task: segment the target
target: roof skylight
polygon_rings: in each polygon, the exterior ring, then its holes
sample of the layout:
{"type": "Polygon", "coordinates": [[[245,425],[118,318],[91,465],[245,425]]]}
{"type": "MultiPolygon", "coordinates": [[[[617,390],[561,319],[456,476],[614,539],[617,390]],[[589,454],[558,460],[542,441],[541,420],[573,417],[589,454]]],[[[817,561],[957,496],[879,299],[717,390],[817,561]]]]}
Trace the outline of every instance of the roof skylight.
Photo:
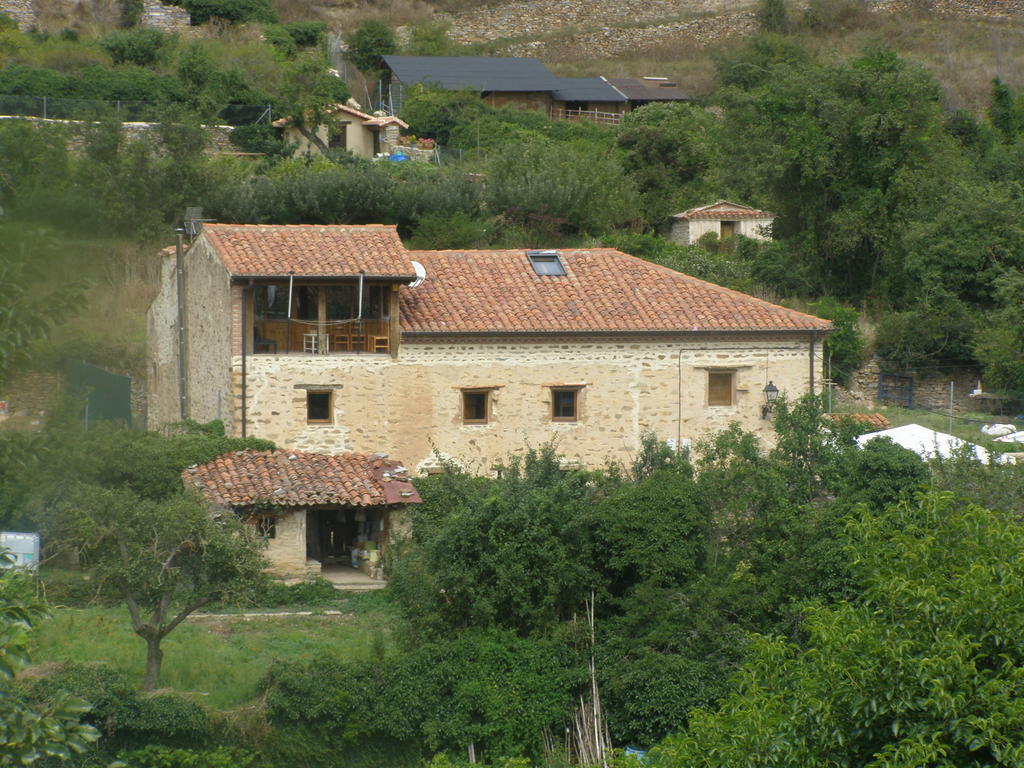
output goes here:
{"type": "Polygon", "coordinates": [[[540,276],[565,276],[566,272],[565,268],[557,252],[553,250],[538,250],[534,251],[527,251],[526,254],[535,273],[540,276]]]}

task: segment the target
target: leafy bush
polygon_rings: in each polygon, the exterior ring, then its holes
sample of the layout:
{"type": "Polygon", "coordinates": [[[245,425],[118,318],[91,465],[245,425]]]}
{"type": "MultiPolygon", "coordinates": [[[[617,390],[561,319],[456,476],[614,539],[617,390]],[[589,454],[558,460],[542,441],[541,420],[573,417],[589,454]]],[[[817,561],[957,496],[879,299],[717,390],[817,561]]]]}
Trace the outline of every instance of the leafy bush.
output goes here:
{"type": "Polygon", "coordinates": [[[262,33],[265,40],[272,45],[279,54],[286,58],[294,58],[298,51],[298,47],[293,37],[284,26],[277,24],[267,24],[262,26],[262,33]]]}
{"type": "Polygon", "coordinates": [[[269,580],[253,597],[249,604],[255,607],[267,608],[294,607],[316,608],[336,605],[343,597],[330,581],[319,577],[315,577],[290,585],[274,580],[269,580]]]}
{"type": "Polygon", "coordinates": [[[244,152],[259,153],[271,156],[280,156],[286,154],[287,148],[278,130],[264,123],[255,123],[250,125],[236,126],[229,135],[230,142],[244,152]]]}
{"type": "Polygon", "coordinates": [[[478,94],[471,90],[451,91],[429,87],[418,84],[407,89],[402,115],[403,119],[409,124],[409,129],[414,135],[432,137],[443,146],[448,144],[453,130],[459,125],[475,118],[483,112],[484,107],[478,94]]]}
{"type": "Polygon", "coordinates": [[[409,31],[408,40],[403,49],[403,55],[424,56],[447,56],[454,55],[457,47],[448,34],[450,25],[435,20],[425,20],[413,24],[409,31]]]}
{"type": "Polygon", "coordinates": [[[975,324],[974,314],[960,300],[948,295],[941,295],[921,300],[906,310],[887,314],[879,321],[875,341],[875,350],[879,356],[902,369],[912,369],[918,366],[972,359],[970,341],[975,324]]]}
{"type": "Polygon", "coordinates": [[[149,745],[141,749],[119,753],[118,758],[130,768],[247,768],[255,763],[259,757],[254,753],[239,747],[219,747],[207,750],[178,749],[157,745],[149,745]]]}
{"type": "Polygon", "coordinates": [[[274,24],[278,23],[278,17],[269,0],[181,0],[179,4],[189,12],[191,17],[191,24],[196,25],[202,24],[212,19],[222,19],[231,23],[252,22],[267,24],[274,24]]]}
{"type": "Polygon", "coordinates": [[[104,736],[99,745],[105,751],[156,744],[168,746],[189,747],[205,744],[209,740],[210,726],[206,712],[198,705],[182,696],[170,693],[144,695],[131,685],[124,674],[104,664],[67,665],[51,675],[34,681],[26,686],[29,699],[45,702],[53,701],[67,691],[88,700],[93,708],[84,719],[98,728],[104,736]]]}
{"type": "Polygon", "coordinates": [[[152,66],[162,59],[173,42],[172,37],[154,29],[128,29],[111,32],[99,39],[98,43],[111,57],[115,64],[133,64],[143,67],[152,66]]]}
{"type": "Polygon", "coordinates": [[[1006,638],[1017,638],[1024,624],[1023,562],[1024,527],[1010,515],[956,503],[950,494],[932,493],[882,512],[866,510],[851,521],[849,558],[864,584],[858,598],[829,607],[807,607],[806,637],[800,645],[775,638],[754,638],[751,655],[737,678],[738,688],[716,708],[694,713],[688,731],[671,738],[658,750],[657,765],[719,767],[854,765],[951,765],[1012,764],[1023,723],[1016,696],[1024,660],[1020,645],[1006,638]]]}
{"type": "Polygon", "coordinates": [[[639,197],[635,188],[623,174],[617,158],[611,151],[596,153],[588,143],[578,142],[568,145],[548,146],[540,145],[524,146],[520,151],[503,153],[489,163],[488,182],[484,195],[489,209],[515,221],[545,225],[555,232],[561,231],[598,233],[625,226],[640,217],[639,197]]]}
{"type": "Polygon", "coordinates": [[[830,357],[832,378],[845,384],[849,382],[850,377],[862,361],[865,345],[863,336],[860,332],[858,323],[859,315],[855,309],[845,306],[830,298],[824,298],[810,304],[810,313],[832,321],[836,329],[826,337],[824,349],[826,356],[830,357]]]}
{"type": "Polygon", "coordinates": [[[346,56],[362,73],[370,73],[384,69],[383,56],[393,54],[397,51],[397,46],[393,32],[390,27],[378,20],[369,20],[346,36],[346,56]]]}
{"type": "Polygon", "coordinates": [[[141,20],[144,9],[144,5],[143,0],[120,0],[120,4],[121,12],[119,21],[119,25],[123,28],[132,28],[138,25],[141,20]]]}
{"type": "Polygon", "coordinates": [[[338,756],[366,742],[399,746],[415,741],[432,750],[462,750],[472,740],[481,754],[493,756],[541,753],[540,734],[545,729],[559,729],[568,715],[573,690],[583,682],[582,669],[573,651],[556,639],[520,638],[514,633],[496,630],[471,630],[449,639],[422,644],[398,656],[370,665],[321,658],[312,663],[275,665],[266,681],[267,718],[274,730],[271,747],[276,764],[335,765],[338,756]]]}
{"type": "Polygon", "coordinates": [[[439,213],[425,215],[419,220],[408,246],[414,249],[444,249],[483,248],[489,244],[494,228],[494,222],[472,216],[460,210],[449,214],[439,213]]]}
{"type": "Polygon", "coordinates": [[[293,22],[284,25],[285,29],[293,39],[296,45],[301,48],[319,46],[323,41],[326,34],[326,24],[321,21],[308,20],[293,22]]]}

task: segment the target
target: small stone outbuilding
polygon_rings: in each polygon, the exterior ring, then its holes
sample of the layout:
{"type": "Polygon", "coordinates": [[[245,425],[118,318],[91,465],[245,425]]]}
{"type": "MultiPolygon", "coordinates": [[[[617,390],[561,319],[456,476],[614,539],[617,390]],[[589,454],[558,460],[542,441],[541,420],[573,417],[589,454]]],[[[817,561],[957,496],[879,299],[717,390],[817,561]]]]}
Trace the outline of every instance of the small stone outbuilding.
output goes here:
{"type": "Polygon", "coordinates": [[[375,580],[382,578],[380,557],[387,548],[391,533],[402,521],[397,519],[404,505],[421,501],[402,464],[387,459],[386,455],[350,453],[331,455],[293,451],[246,451],[230,452],[204,464],[191,466],[181,473],[186,487],[195,487],[212,505],[233,510],[247,523],[256,527],[268,540],[267,554],[273,575],[283,578],[300,578],[320,574],[325,565],[357,568],[375,580]]]}
{"type": "MultiPolygon", "coordinates": [[[[317,127],[316,134],[320,141],[330,149],[344,149],[356,156],[368,159],[391,152],[398,143],[401,130],[407,129],[408,125],[397,117],[380,114],[369,115],[348,104],[336,104],[328,110],[330,115],[328,123],[317,127]]],[[[272,124],[282,132],[282,136],[296,155],[320,154],[320,149],[299,130],[293,118],[286,117],[277,120],[272,124]]]]}
{"type": "Polygon", "coordinates": [[[740,234],[751,239],[771,240],[771,227],[776,214],[723,200],[711,204],[693,208],[673,216],[669,239],[681,245],[695,244],[701,237],[709,233],[714,233],[720,240],[740,234]]]}

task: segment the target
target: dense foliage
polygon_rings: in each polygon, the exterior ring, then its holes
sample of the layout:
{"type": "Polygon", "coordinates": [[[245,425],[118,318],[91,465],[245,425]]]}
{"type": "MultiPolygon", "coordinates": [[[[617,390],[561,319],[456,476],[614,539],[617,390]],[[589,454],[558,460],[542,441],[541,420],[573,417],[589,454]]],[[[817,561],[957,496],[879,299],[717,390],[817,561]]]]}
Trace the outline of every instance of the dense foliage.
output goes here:
{"type": "Polygon", "coordinates": [[[849,556],[864,589],[858,601],[810,609],[806,618],[807,641],[799,646],[776,639],[757,639],[738,679],[738,687],[717,710],[694,713],[687,733],[668,740],[658,753],[659,766],[754,766],[889,765],[1011,766],[1020,764],[1024,723],[1018,702],[1024,661],[1018,641],[1024,614],[1019,586],[1024,529],[1019,521],[997,512],[954,502],[948,495],[932,494],[900,505],[883,514],[867,508],[849,524],[849,556]]]}
{"type": "Polygon", "coordinates": [[[12,571],[13,558],[6,550],[0,549],[0,766],[31,766],[47,758],[63,760],[82,754],[99,736],[99,731],[79,719],[91,710],[85,700],[69,694],[63,689],[56,691],[44,702],[26,702],[13,685],[14,676],[29,664],[30,633],[34,624],[46,617],[45,607],[34,597],[31,576],[12,571]]]}

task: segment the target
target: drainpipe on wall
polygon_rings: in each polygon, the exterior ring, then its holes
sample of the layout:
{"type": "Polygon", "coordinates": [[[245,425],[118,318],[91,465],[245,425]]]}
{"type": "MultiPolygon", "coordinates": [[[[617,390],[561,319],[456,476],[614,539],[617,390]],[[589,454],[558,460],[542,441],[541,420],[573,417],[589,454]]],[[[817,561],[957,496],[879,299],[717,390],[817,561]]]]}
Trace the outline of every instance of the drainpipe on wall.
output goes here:
{"type": "Polygon", "coordinates": [[[246,309],[253,282],[250,279],[248,288],[242,287],[241,306],[241,327],[240,331],[241,341],[241,427],[240,432],[243,439],[247,436],[247,356],[246,309]]]}
{"type": "Polygon", "coordinates": [[[180,420],[184,421],[187,417],[186,366],[185,354],[186,348],[186,332],[185,328],[186,304],[184,289],[185,285],[184,250],[184,230],[179,227],[176,231],[176,279],[177,301],[177,330],[179,415],[180,420]]]}
{"type": "Polygon", "coordinates": [[[815,348],[817,333],[812,331],[810,343],[809,366],[809,375],[810,385],[809,390],[811,394],[815,394],[815,368],[814,364],[815,348]]]}
{"type": "Polygon", "coordinates": [[[682,384],[682,348],[677,351],[677,434],[676,451],[678,454],[681,450],[681,431],[682,409],[682,400],[681,396],[682,384]]]}

